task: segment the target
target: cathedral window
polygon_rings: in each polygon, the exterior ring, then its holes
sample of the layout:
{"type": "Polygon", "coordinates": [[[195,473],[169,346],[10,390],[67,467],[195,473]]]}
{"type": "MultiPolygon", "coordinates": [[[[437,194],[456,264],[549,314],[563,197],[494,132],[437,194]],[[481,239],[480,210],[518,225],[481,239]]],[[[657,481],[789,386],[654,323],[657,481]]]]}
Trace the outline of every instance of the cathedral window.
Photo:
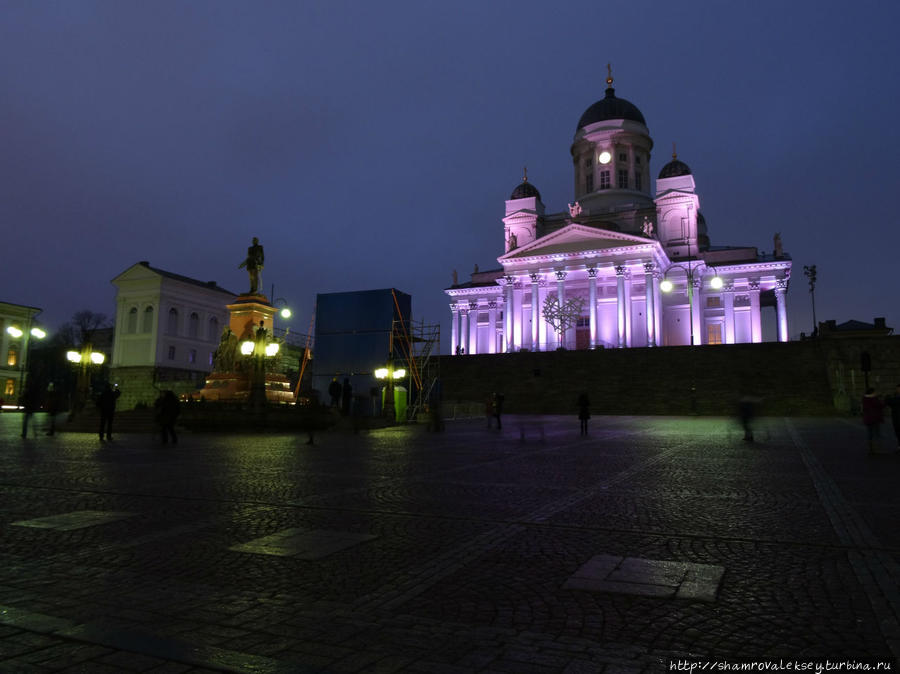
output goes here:
{"type": "Polygon", "coordinates": [[[196,312],[192,312],[189,318],[189,336],[193,338],[197,338],[199,330],[199,316],[196,312]]]}
{"type": "Polygon", "coordinates": [[[168,334],[174,335],[178,333],[178,311],[174,308],[170,308],[168,315],[167,330],[168,334]]]}
{"type": "Polygon", "coordinates": [[[628,185],[628,173],[626,169],[619,169],[617,177],[617,187],[621,189],[627,189],[628,185]]]}
{"type": "Polygon", "coordinates": [[[707,325],[707,344],[722,344],[722,324],[718,323],[712,323],[707,325]]]}
{"type": "Polygon", "coordinates": [[[175,346],[169,346],[168,349],[168,359],[173,361],[175,360],[176,350],[175,346]]]}
{"type": "Polygon", "coordinates": [[[625,162],[626,160],[627,162],[627,154],[623,152],[624,153],[619,153],[618,158],[619,156],[619,161],[625,162]]]}
{"type": "Polygon", "coordinates": [[[217,317],[212,317],[209,319],[208,338],[210,341],[215,340],[219,338],[219,323],[217,317]]]}
{"type": "Polygon", "coordinates": [[[634,178],[635,190],[642,190],[642,177],[640,171],[636,171],[634,178]]]}
{"type": "Polygon", "coordinates": [[[147,306],[144,311],[143,319],[142,324],[142,332],[147,333],[152,332],[153,326],[153,316],[154,310],[152,306],[147,306]]]}
{"type": "Polygon", "coordinates": [[[586,192],[590,192],[594,191],[594,178],[593,174],[589,173],[585,177],[585,182],[586,192]]]}
{"type": "Polygon", "coordinates": [[[189,351],[188,358],[188,362],[195,365],[196,361],[197,353],[196,349],[190,349],[189,351]]]}
{"type": "Polygon", "coordinates": [[[600,171],[600,190],[610,189],[610,171],[600,171]]]}
{"type": "Polygon", "coordinates": [[[11,396],[15,394],[15,379],[6,379],[4,390],[4,396],[11,396]]]}
{"type": "Polygon", "coordinates": [[[137,332],[137,317],[138,311],[136,307],[132,307],[129,311],[127,320],[127,324],[126,333],[132,334],[137,332]]]}
{"type": "Polygon", "coordinates": [[[8,367],[15,367],[18,362],[18,347],[14,345],[8,349],[7,362],[8,367]]]}
{"type": "Polygon", "coordinates": [[[722,306],[721,302],[721,298],[718,296],[708,296],[706,304],[708,308],[719,308],[722,306]]]}
{"type": "Polygon", "coordinates": [[[640,156],[636,156],[635,159],[635,164],[637,165],[641,165],[641,160],[640,156]]]}

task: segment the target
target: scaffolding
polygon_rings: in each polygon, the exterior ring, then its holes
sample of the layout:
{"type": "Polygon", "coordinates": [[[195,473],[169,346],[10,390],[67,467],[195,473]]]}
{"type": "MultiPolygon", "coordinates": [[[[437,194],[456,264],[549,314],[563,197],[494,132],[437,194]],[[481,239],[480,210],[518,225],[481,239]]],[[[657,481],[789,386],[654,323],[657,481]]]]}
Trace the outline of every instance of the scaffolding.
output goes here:
{"type": "Polygon", "coordinates": [[[409,396],[407,411],[409,420],[415,420],[432,398],[439,375],[440,324],[427,324],[423,320],[417,321],[403,317],[395,294],[394,301],[398,318],[393,321],[392,332],[393,350],[397,357],[406,364],[409,396]]]}

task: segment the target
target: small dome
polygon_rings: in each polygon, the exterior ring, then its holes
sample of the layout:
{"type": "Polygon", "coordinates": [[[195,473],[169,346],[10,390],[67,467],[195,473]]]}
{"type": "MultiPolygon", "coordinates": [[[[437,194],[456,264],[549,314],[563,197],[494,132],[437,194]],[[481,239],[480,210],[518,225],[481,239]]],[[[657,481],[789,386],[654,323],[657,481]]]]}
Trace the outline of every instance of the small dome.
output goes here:
{"type": "Polygon", "coordinates": [[[510,200],[535,197],[540,201],[541,197],[537,188],[526,179],[515,188],[510,196],[510,200]]]}
{"type": "Polygon", "coordinates": [[[660,172],[658,178],[662,179],[687,175],[691,175],[691,171],[688,165],[681,161],[675,158],[665,165],[660,172]]]}
{"type": "Polygon", "coordinates": [[[646,125],[645,119],[639,109],[629,101],[616,97],[614,88],[610,87],[606,91],[606,96],[589,107],[583,114],[578,123],[578,129],[600,121],[611,120],[630,120],[646,125]]]}

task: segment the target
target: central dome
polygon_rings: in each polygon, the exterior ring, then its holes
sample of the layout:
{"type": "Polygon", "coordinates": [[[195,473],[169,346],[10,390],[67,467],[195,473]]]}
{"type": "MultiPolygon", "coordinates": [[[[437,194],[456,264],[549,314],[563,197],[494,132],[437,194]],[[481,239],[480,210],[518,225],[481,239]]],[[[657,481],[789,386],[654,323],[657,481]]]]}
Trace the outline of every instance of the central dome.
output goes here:
{"type": "Polygon", "coordinates": [[[645,119],[639,109],[629,101],[616,97],[614,88],[610,86],[606,91],[606,96],[589,107],[580,118],[578,125],[578,130],[593,123],[608,120],[630,120],[646,125],[645,119]]]}

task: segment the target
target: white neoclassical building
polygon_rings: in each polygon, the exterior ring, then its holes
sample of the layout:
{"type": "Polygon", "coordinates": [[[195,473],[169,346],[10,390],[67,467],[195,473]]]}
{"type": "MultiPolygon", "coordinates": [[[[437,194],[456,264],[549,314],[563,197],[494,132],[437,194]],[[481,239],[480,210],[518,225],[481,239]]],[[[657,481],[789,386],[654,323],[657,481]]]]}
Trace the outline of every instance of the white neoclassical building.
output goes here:
{"type": "Polygon", "coordinates": [[[653,142],[641,111],[633,104],[616,96],[610,75],[605,97],[588,108],[580,119],[571,149],[574,173],[574,200],[564,212],[547,214],[538,189],[525,178],[507,200],[503,221],[504,253],[498,258],[501,268],[473,273],[469,282],[459,283],[454,272],[454,284],[444,290],[451,300],[451,354],[472,354],[565,348],[610,348],[721,344],[763,341],[763,320],[773,320],[778,341],[789,339],[785,298],[791,271],[791,258],[781,250],[780,235],[775,235],[773,253],[762,256],[755,246],[712,246],[691,169],[675,155],[660,171],[652,195],[650,165],[653,142]],[[549,296],[554,304],[577,310],[569,327],[559,336],[545,307],[549,296]]]}

